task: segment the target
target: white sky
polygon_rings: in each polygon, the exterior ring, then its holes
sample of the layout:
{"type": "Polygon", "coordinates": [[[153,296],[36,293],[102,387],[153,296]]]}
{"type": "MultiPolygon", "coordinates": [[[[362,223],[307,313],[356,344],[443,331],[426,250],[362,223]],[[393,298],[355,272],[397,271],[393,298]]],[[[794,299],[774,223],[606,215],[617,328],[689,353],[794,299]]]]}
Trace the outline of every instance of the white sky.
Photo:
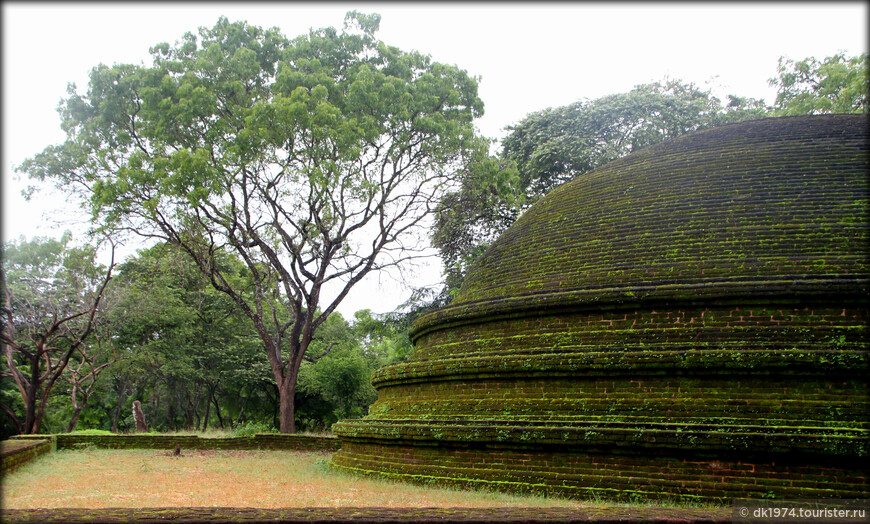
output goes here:
{"type": "MultiPolygon", "coordinates": [[[[82,229],[63,221],[82,216],[59,195],[41,194],[28,203],[19,195],[26,182],[11,170],[26,158],[64,139],[56,109],[70,81],[85,91],[89,69],[100,63],[150,63],[149,47],[164,41],[172,43],[201,26],[212,27],[220,15],[264,27],[277,26],[290,39],[313,28],[333,26],[341,29],[346,11],[379,12],[382,16],[379,38],[392,46],[429,53],[436,61],[454,64],[481,78],[480,95],[485,105],[485,115],[477,124],[484,136],[502,138],[504,127],[516,123],[530,112],[630,90],[633,86],[669,77],[711,86],[720,97],[730,94],[763,98],[772,103],[775,92],[766,81],[775,75],[778,56],[798,59],[829,56],[841,50],[852,56],[867,51],[867,4],[863,2],[777,3],[496,3],[372,3],[234,2],[78,3],[3,2],[2,9],[2,140],[3,238],[59,236],[64,229],[82,229]]],[[[363,307],[379,312],[391,311],[410,294],[387,278],[371,277],[346,299],[340,310],[347,318],[363,307]]],[[[437,281],[437,269],[420,270],[415,286],[437,281]]]]}

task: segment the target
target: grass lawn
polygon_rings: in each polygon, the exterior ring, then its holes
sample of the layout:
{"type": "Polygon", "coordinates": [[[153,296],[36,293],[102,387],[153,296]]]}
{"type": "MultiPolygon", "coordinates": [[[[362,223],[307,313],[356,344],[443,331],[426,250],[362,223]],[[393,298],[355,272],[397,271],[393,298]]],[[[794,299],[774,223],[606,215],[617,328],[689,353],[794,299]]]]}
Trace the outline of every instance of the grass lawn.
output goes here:
{"type": "Polygon", "coordinates": [[[164,450],[121,450],[93,449],[80,451],[61,450],[46,455],[4,477],[0,506],[6,509],[64,508],[219,507],[290,508],[388,507],[393,508],[452,507],[480,508],[503,507],[542,507],[587,508],[605,505],[564,499],[445,489],[357,477],[330,470],[326,465],[330,452],[268,451],[211,451],[185,450],[177,457],[164,450]]]}

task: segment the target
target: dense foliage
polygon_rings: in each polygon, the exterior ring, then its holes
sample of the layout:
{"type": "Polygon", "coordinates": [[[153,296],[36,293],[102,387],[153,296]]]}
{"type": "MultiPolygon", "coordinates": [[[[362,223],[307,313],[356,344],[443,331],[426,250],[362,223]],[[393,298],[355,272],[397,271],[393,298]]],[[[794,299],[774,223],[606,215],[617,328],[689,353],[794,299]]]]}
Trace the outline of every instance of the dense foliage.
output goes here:
{"type": "MultiPolygon", "coordinates": [[[[109,304],[99,317],[99,327],[86,338],[84,345],[91,353],[75,352],[55,388],[47,393],[41,431],[56,432],[84,429],[131,431],[135,428],[132,416],[132,402],[139,399],[151,430],[199,430],[221,428],[239,433],[274,430],[279,427],[277,387],[266,362],[261,358],[261,343],[253,326],[226,295],[216,291],[189,258],[172,245],[163,243],[148,249],[119,265],[106,293],[109,304]],[[85,375],[96,366],[105,366],[90,380],[74,382],[73,377],[85,375]],[[71,400],[76,383],[79,389],[77,405],[71,400]],[[81,391],[86,386],[89,394],[84,398],[81,391]]],[[[406,334],[393,323],[366,310],[358,312],[352,324],[337,313],[331,314],[309,349],[312,357],[331,349],[322,358],[302,363],[296,397],[298,427],[303,430],[324,431],[341,418],[364,416],[375,392],[368,379],[375,368],[406,358],[409,348],[406,334]]],[[[46,238],[5,244],[9,289],[20,293],[11,303],[17,331],[26,331],[32,318],[22,304],[46,304],[62,290],[66,294],[79,291],[74,279],[83,274],[104,275],[106,269],[83,255],[83,249],[69,246],[69,236],[59,241],[46,238]]],[[[24,403],[13,381],[3,379],[2,402],[16,418],[23,418],[24,403]]],[[[250,280],[245,267],[237,258],[227,257],[220,261],[241,280],[250,280]]],[[[21,432],[9,416],[3,418],[3,436],[21,432]]],[[[20,365],[27,360],[17,353],[11,361],[20,365]]],[[[65,301],[73,305],[87,297],[81,296],[65,301]]],[[[9,372],[6,359],[2,371],[9,372]]]]}
{"type": "Polygon", "coordinates": [[[868,74],[868,53],[848,58],[843,52],[821,60],[811,57],[796,61],[782,57],[779,61],[777,77],[770,79],[769,83],[777,88],[778,92],[773,109],[775,116],[834,113],[870,113],[870,78],[868,74]]]}

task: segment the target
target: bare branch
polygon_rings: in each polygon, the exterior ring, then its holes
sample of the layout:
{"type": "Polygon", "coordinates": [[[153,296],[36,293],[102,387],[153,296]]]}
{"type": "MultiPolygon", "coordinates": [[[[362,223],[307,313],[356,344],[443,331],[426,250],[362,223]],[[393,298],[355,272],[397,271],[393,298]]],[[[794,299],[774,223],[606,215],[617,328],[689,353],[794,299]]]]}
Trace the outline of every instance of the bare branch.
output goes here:
{"type": "Polygon", "coordinates": [[[308,356],[307,355],[303,356],[304,360],[312,363],[327,355],[333,348],[337,343],[333,341],[322,353],[314,357],[308,356]]]}

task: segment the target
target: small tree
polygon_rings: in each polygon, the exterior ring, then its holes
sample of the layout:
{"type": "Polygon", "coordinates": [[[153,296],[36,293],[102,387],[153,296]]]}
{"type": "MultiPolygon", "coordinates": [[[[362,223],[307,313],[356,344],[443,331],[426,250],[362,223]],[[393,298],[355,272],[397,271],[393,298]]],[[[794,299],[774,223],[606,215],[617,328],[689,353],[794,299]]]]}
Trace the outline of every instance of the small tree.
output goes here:
{"type": "Polygon", "coordinates": [[[41,239],[3,244],[0,292],[3,298],[3,329],[0,336],[5,356],[5,369],[1,375],[13,378],[23,401],[25,411],[23,421],[10,406],[0,406],[15,422],[21,434],[39,434],[45,409],[54,386],[63,375],[74,354],[87,355],[91,349],[87,343],[102,315],[100,307],[110,281],[114,262],[114,248],[108,269],[96,263],[96,248],[66,248],[71,236],[66,233],[61,240],[41,239]]]}
{"type": "Polygon", "coordinates": [[[370,377],[373,367],[364,355],[359,335],[337,311],[331,315],[318,332],[318,336],[310,347],[310,354],[326,354],[320,359],[307,359],[300,368],[299,387],[296,398],[302,400],[298,414],[301,421],[310,429],[327,429],[338,420],[349,418],[358,418],[366,414],[368,406],[378,397],[371,383],[370,377]]]}
{"type": "Polygon", "coordinates": [[[98,379],[102,372],[110,366],[120,360],[112,343],[111,335],[106,336],[97,336],[93,344],[80,345],[71,357],[67,367],[67,372],[60,377],[69,385],[73,414],[67,426],[67,432],[71,432],[75,429],[81,413],[99,384],[98,379]]]}
{"type": "Polygon", "coordinates": [[[18,168],[38,179],[50,179],[86,195],[96,220],[111,228],[167,241],[185,249],[217,290],[227,294],[252,322],[261,340],[279,391],[281,432],[294,432],[294,394],[299,367],[318,329],[357,283],[370,272],[400,265],[421,255],[426,219],[445,191],[455,183],[470,152],[487,146],[475,134],[473,119],[483,113],[476,81],[458,68],[434,62],[418,52],[405,53],[373,38],[381,17],[350,12],[343,33],[328,27],[289,41],[277,32],[220,19],[214,28],[186,34],[177,45],[160,44],[152,48],[153,66],[97,66],[91,73],[88,94],[79,96],[73,86],[61,109],[67,141],[48,148],[18,168]],[[221,252],[232,252],[243,260],[251,276],[243,279],[218,264],[221,252]]]}

